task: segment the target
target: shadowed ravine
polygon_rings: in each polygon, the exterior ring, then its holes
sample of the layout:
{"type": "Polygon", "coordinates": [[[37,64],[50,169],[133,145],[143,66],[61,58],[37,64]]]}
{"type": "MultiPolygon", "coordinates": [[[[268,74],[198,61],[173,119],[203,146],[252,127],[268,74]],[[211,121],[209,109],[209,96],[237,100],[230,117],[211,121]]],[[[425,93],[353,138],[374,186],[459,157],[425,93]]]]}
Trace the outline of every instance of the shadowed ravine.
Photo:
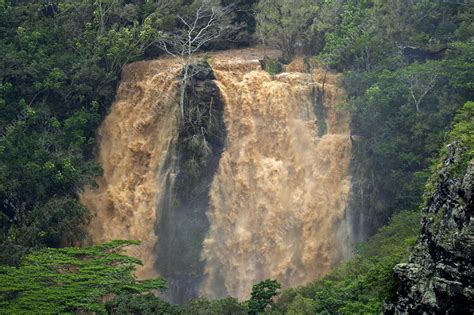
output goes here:
{"type": "Polygon", "coordinates": [[[100,131],[99,159],[105,169],[98,188],[87,189],[81,199],[93,214],[89,232],[92,244],[112,239],[139,239],[143,242],[140,247],[130,252],[144,261],[144,266],[136,274],[143,278],[160,275],[169,280],[169,299],[179,303],[199,295],[218,297],[231,295],[243,300],[248,297],[252,284],[265,278],[277,278],[285,287],[300,285],[323,275],[350,253],[350,228],[346,218],[350,183],[349,171],[351,158],[350,117],[344,112],[336,109],[342,93],[336,88],[337,76],[316,70],[309,74],[301,60],[289,65],[286,72],[273,77],[261,69],[262,51],[251,49],[214,54],[209,60],[212,71],[203,64],[187,90],[184,124],[179,118],[179,106],[176,95],[179,88],[179,67],[173,59],[134,63],[126,67],[116,100],[100,131]]]}

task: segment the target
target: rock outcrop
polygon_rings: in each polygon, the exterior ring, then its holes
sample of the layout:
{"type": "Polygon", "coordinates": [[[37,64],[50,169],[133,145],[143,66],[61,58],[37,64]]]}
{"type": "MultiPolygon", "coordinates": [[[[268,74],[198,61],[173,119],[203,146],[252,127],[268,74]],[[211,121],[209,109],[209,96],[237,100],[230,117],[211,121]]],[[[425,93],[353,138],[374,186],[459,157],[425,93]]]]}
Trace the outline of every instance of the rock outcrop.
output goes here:
{"type": "Polygon", "coordinates": [[[386,306],[385,313],[390,314],[474,314],[474,291],[473,280],[474,276],[473,261],[474,254],[473,203],[474,161],[470,161],[466,171],[462,165],[463,155],[466,150],[455,143],[448,146],[448,153],[428,200],[423,210],[422,229],[420,238],[408,263],[398,264],[394,269],[400,283],[397,295],[397,301],[390,305],[386,306]]]}

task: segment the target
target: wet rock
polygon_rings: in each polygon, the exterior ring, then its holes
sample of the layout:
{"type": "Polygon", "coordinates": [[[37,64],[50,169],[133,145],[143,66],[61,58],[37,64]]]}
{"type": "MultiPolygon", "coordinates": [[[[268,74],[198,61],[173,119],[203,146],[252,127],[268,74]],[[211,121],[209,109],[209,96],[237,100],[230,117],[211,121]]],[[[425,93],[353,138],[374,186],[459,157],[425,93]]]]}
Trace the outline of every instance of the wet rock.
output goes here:
{"type": "Polygon", "coordinates": [[[206,61],[200,61],[200,62],[193,64],[189,66],[189,72],[194,80],[199,81],[214,80],[215,76],[212,70],[212,69],[206,61]]]}
{"type": "Polygon", "coordinates": [[[199,289],[204,277],[204,263],[201,257],[202,244],[209,227],[209,222],[205,213],[209,208],[209,191],[224,147],[226,136],[226,130],[224,122],[224,104],[221,98],[219,89],[214,81],[215,77],[211,67],[207,62],[202,61],[189,66],[190,79],[185,91],[184,110],[184,119],[181,123],[178,134],[177,149],[172,161],[173,177],[167,180],[164,195],[158,208],[161,212],[161,218],[157,226],[156,231],[158,236],[157,257],[161,257],[157,262],[156,267],[159,272],[167,281],[169,288],[161,297],[170,302],[178,304],[182,304],[199,296],[199,289]]]}

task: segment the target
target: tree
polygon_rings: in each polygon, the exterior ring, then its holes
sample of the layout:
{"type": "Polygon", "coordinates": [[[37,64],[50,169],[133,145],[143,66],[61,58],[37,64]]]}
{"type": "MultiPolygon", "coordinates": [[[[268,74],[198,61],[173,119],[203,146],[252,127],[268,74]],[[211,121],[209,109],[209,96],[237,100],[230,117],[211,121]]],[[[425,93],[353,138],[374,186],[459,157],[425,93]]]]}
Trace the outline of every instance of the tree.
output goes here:
{"type": "Polygon", "coordinates": [[[109,243],[86,248],[71,248],[57,249],[47,248],[34,251],[25,258],[19,268],[7,266],[0,267],[0,308],[7,313],[58,313],[89,312],[106,313],[104,300],[120,294],[139,294],[158,289],[162,290],[166,288],[165,280],[159,279],[137,281],[133,274],[136,265],[142,264],[138,259],[120,254],[124,246],[139,244],[135,241],[114,241],[109,243]]]}
{"type": "Polygon", "coordinates": [[[201,298],[191,301],[184,305],[180,314],[184,315],[205,314],[211,314],[234,315],[248,315],[248,309],[244,303],[239,303],[236,299],[231,297],[227,297],[219,300],[209,300],[205,298],[201,298]]]}
{"type": "Polygon", "coordinates": [[[470,101],[465,103],[463,107],[458,111],[453,121],[453,125],[452,129],[447,136],[447,145],[444,146],[442,150],[435,170],[429,185],[433,186],[435,180],[437,180],[439,176],[439,169],[444,166],[442,164],[448,154],[448,145],[455,142],[461,147],[466,148],[459,160],[455,168],[451,170],[450,178],[463,178],[467,171],[468,165],[474,161],[474,102],[470,101]]]}
{"type": "Polygon", "coordinates": [[[166,34],[161,41],[162,48],[170,55],[179,59],[183,67],[182,82],[180,90],[180,103],[181,117],[184,121],[184,112],[185,92],[191,78],[196,74],[191,67],[192,60],[195,54],[205,46],[218,39],[221,39],[229,31],[230,25],[230,16],[229,14],[232,10],[232,6],[223,7],[214,5],[209,1],[205,0],[195,9],[194,13],[186,16],[176,15],[180,26],[175,32],[166,34]]]}
{"type": "Polygon", "coordinates": [[[282,51],[284,61],[289,63],[298,48],[301,48],[303,41],[308,38],[308,30],[312,23],[313,16],[311,10],[312,6],[311,1],[305,0],[290,1],[284,0],[262,0],[257,5],[257,12],[256,16],[257,24],[257,34],[264,45],[274,45],[282,51]]]}
{"type": "Polygon", "coordinates": [[[265,311],[266,307],[273,304],[273,298],[279,294],[279,290],[281,287],[277,280],[267,279],[256,284],[252,287],[251,298],[247,302],[249,309],[249,314],[257,314],[265,311]]]}
{"type": "Polygon", "coordinates": [[[114,299],[106,303],[107,313],[112,315],[119,314],[142,314],[146,315],[159,314],[182,314],[180,306],[171,304],[164,301],[152,294],[134,294],[126,293],[118,296],[114,299]]]}
{"type": "Polygon", "coordinates": [[[96,131],[113,100],[122,67],[127,63],[142,58],[160,37],[163,17],[156,1],[92,0],[76,1],[70,0],[50,1],[2,1],[0,8],[0,96],[0,263],[19,263],[21,257],[33,248],[45,246],[55,247],[79,241],[85,234],[83,227],[87,224],[88,213],[78,200],[77,195],[85,185],[93,184],[96,177],[102,173],[93,158],[96,131]]]}
{"type": "Polygon", "coordinates": [[[422,64],[414,64],[409,67],[407,67],[402,75],[402,80],[407,84],[410,96],[415,106],[417,112],[421,111],[420,110],[420,105],[423,100],[428,93],[434,88],[439,78],[440,74],[439,66],[437,62],[429,62],[422,64]]]}
{"type": "Polygon", "coordinates": [[[75,3],[64,4],[58,18],[69,18],[71,14],[80,16],[80,11],[86,9],[92,9],[91,21],[82,21],[80,27],[84,27],[84,32],[74,43],[74,47],[83,57],[87,57],[91,59],[100,58],[107,72],[107,77],[112,77],[121,71],[123,66],[138,57],[142,56],[149,47],[156,44],[160,41],[162,35],[160,28],[162,23],[160,18],[156,12],[152,12],[144,16],[139,16],[137,5],[129,4],[126,5],[123,0],[99,0],[88,6],[84,7],[75,3]]]}
{"type": "Polygon", "coordinates": [[[285,313],[289,315],[306,315],[315,314],[316,304],[316,302],[310,298],[306,298],[299,294],[298,294],[289,305],[288,305],[285,313]]]}

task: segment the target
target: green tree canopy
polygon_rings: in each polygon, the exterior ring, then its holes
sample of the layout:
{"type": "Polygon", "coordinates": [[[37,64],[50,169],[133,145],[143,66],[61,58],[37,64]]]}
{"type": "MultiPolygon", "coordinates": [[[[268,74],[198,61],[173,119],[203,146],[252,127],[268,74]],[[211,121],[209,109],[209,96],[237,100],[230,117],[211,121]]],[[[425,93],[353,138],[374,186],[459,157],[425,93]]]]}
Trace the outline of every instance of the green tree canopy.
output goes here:
{"type": "Polygon", "coordinates": [[[249,309],[249,314],[257,314],[265,311],[266,307],[273,305],[273,299],[279,294],[279,290],[281,287],[277,280],[268,279],[255,284],[252,288],[251,294],[251,298],[247,302],[249,309]]]}
{"type": "Polygon", "coordinates": [[[166,282],[161,279],[138,281],[132,274],[136,266],[142,263],[137,259],[121,254],[122,247],[139,244],[135,241],[115,241],[105,244],[84,248],[78,248],[72,247],[60,249],[47,248],[34,251],[26,256],[19,267],[0,266],[0,309],[6,313],[55,313],[96,312],[101,314],[106,312],[104,301],[120,294],[138,294],[166,288],[166,282]]]}
{"type": "Polygon", "coordinates": [[[257,34],[264,45],[275,46],[281,49],[284,61],[288,63],[297,52],[301,52],[306,42],[310,40],[311,33],[311,29],[315,19],[318,7],[313,0],[298,0],[294,1],[282,0],[262,0],[256,5],[257,13],[257,34]]]}

